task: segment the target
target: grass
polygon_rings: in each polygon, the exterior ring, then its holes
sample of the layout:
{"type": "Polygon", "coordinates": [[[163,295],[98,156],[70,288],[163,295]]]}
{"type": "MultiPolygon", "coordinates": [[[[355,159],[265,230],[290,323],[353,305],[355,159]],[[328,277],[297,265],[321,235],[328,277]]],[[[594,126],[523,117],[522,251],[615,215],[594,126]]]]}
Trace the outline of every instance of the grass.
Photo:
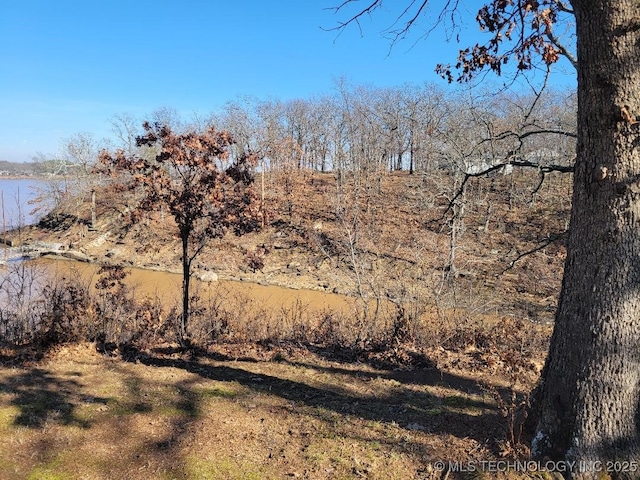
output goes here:
{"type": "Polygon", "coordinates": [[[39,364],[0,368],[0,479],[237,479],[324,478],[417,479],[440,478],[429,467],[435,460],[466,461],[499,458],[498,441],[505,438],[505,422],[497,409],[496,402],[479,388],[476,381],[459,374],[427,369],[408,371],[376,369],[365,364],[337,362],[306,351],[282,356],[280,361],[221,361],[206,357],[184,358],[178,355],[143,355],[137,364],[98,354],[91,344],[60,348],[39,364]]]}

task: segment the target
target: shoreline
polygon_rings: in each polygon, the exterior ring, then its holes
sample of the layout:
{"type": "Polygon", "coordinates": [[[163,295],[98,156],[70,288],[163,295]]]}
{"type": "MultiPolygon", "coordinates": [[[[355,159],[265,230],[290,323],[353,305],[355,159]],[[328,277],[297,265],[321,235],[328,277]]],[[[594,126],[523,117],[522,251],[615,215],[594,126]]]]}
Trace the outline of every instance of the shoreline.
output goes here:
{"type": "MultiPolygon", "coordinates": [[[[126,269],[172,274],[182,276],[181,268],[167,265],[156,265],[134,264],[130,261],[102,261],[79,250],[71,249],[62,249],[63,243],[35,242],[33,243],[24,243],[20,246],[8,247],[14,249],[20,249],[17,255],[0,260],[0,264],[5,264],[22,259],[35,260],[42,258],[54,261],[78,262],[96,266],[108,265],[119,266],[126,269]]],[[[190,272],[192,278],[204,283],[215,283],[219,281],[225,281],[259,285],[265,287],[276,287],[296,291],[307,291],[327,294],[350,298],[355,298],[354,296],[342,291],[309,285],[303,286],[266,278],[255,278],[244,275],[235,275],[228,272],[201,269],[190,272]],[[210,279],[213,273],[216,279],[210,279]]]]}
{"type": "Polygon", "coordinates": [[[55,175],[53,174],[49,176],[47,175],[0,175],[0,180],[23,180],[44,181],[54,179],[64,179],[64,175],[55,175]]]}

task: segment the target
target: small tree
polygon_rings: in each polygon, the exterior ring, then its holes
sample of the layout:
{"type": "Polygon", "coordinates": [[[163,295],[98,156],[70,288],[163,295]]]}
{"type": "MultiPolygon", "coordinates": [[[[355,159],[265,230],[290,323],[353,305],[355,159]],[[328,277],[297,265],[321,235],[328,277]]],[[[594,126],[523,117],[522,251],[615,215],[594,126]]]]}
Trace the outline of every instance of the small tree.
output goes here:
{"type": "Polygon", "coordinates": [[[137,147],[148,147],[147,155],[142,154],[128,155],[121,149],[112,154],[104,150],[100,156],[100,162],[111,174],[124,173],[128,175],[119,179],[131,189],[142,192],[136,208],[131,212],[131,222],[139,222],[144,212],[167,208],[174,220],[182,247],[182,313],[178,335],[181,343],[187,342],[187,332],[189,316],[189,292],[192,263],[211,238],[220,238],[231,228],[238,235],[257,228],[259,221],[258,205],[253,190],[253,169],[259,158],[251,152],[233,156],[234,139],[230,133],[210,127],[203,132],[190,131],[180,134],[175,133],[167,126],[157,123],[151,124],[146,122],[142,125],[146,133],[136,139],[137,147]]]}

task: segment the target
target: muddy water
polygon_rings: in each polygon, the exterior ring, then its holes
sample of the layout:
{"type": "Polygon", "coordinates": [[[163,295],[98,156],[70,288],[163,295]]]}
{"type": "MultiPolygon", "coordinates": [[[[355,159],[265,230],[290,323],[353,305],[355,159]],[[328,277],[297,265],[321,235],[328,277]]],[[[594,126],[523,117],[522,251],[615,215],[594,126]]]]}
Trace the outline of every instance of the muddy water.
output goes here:
{"type": "MultiPolygon", "coordinates": [[[[247,282],[224,280],[216,282],[206,283],[193,278],[191,283],[192,292],[197,293],[205,302],[216,297],[233,298],[235,303],[242,303],[242,298],[256,306],[270,310],[288,310],[299,309],[309,313],[319,313],[329,311],[351,314],[354,309],[354,299],[346,296],[311,290],[299,290],[270,285],[263,285],[247,282]]],[[[163,304],[168,307],[179,304],[181,297],[182,274],[150,270],[127,268],[128,275],[125,280],[126,284],[135,290],[136,296],[141,299],[146,296],[152,299],[160,299],[163,304]]],[[[46,267],[47,271],[60,278],[77,278],[89,285],[95,285],[98,278],[97,273],[99,266],[86,263],[48,258],[41,258],[37,263],[46,267]]]]}

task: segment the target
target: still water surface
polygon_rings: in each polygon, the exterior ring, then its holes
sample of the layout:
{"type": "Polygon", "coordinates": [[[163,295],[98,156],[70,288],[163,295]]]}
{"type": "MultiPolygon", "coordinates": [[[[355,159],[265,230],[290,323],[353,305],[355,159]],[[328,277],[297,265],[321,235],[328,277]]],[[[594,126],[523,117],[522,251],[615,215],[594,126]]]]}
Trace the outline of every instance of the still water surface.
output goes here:
{"type": "Polygon", "coordinates": [[[32,179],[5,179],[0,177],[0,222],[2,222],[4,217],[4,226],[9,230],[22,226],[35,223],[39,220],[39,216],[32,213],[36,206],[32,203],[38,194],[38,190],[44,186],[46,182],[32,179]]]}
{"type": "MultiPolygon", "coordinates": [[[[271,311],[290,311],[291,313],[316,315],[325,311],[330,311],[348,314],[354,311],[354,299],[348,296],[312,290],[286,288],[278,286],[226,280],[208,283],[192,278],[193,292],[197,292],[204,301],[224,298],[241,308],[261,308],[271,311]]],[[[144,296],[159,301],[166,306],[178,305],[181,300],[182,274],[132,268],[126,268],[129,274],[124,282],[135,291],[135,295],[140,301],[144,296]]],[[[46,258],[33,261],[46,268],[47,274],[53,278],[60,277],[79,279],[87,285],[96,285],[98,265],[72,261],[46,258]]]]}

